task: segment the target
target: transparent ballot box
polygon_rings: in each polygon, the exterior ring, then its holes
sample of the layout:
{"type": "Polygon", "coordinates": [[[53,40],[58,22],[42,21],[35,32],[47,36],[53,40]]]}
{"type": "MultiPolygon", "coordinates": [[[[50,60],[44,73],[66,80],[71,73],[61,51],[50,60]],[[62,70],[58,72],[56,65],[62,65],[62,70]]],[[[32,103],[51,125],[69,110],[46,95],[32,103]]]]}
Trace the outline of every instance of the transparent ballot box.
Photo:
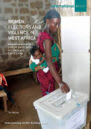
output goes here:
{"type": "Polygon", "coordinates": [[[71,90],[68,94],[62,93],[60,89],[58,89],[53,92],[37,100],[33,103],[35,108],[37,111],[38,116],[41,124],[42,129],[81,129],[85,126],[86,122],[87,109],[88,95],[84,93],[73,91],[71,90]]]}

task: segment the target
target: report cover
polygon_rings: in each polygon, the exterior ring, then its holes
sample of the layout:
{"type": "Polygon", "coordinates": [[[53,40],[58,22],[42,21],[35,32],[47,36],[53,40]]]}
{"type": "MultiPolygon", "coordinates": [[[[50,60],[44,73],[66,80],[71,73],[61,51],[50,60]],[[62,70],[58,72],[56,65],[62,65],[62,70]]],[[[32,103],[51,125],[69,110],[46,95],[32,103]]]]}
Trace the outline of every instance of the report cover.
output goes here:
{"type": "MultiPolygon", "coordinates": [[[[45,39],[53,40],[58,44],[50,49],[55,49],[55,53],[53,50],[52,55],[57,58],[52,60],[54,64],[54,62],[59,61],[60,70],[58,71],[60,78],[69,85],[72,89],[85,92],[89,95],[89,100],[91,100],[90,72],[90,54],[91,32],[91,0],[0,0],[0,117],[0,129],[6,129],[10,128],[13,129],[17,128],[22,129],[30,128],[28,129],[49,129],[49,126],[45,126],[40,120],[37,111],[32,103],[43,96],[44,96],[55,90],[54,84],[54,80],[58,80],[56,76],[55,71],[53,76],[49,74],[50,68],[50,64],[47,65],[45,57],[45,53],[44,49],[45,45],[43,46],[40,45],[41,41],[45,39]],[[42,55],[40,60],[44,59],[44,64],[41,63],[39,69],[36,70],[34,66],[29,67],[31,63],[30,60],[32,55],[30,49],[39,42],[38,46],[41,51],[40,55],[42,55]],[[58,18],[60,17],[60,24],[58,23],[54,25],[53,21],[49,22],[52,27],[51,31],[55,30],[55,26],[58,26],[56,33],[50,36],[49,34],[45,34],[45,29],[49,33],[47,19],[58,18]],[[55,10],[59,13],[52,12],[50,15],[46,13],[51,10],[55,10]],[[49,84],[48,79],[50,79],[50,87],[53,87],[45,90],[49,84]],[[41,31],[43,34],[39,40],[38,38],[41,31]],[[43,72],[37,72],[41,68],[43,72]],[[46,20],[44,19],[46,15],[46,20]],[[59,59],[57,57],[60,55],[59,59]],[[40,125],[43,124],[43,126],[40,125]]],[[[91,103],[88,109],[89,115],[86,115],[91,122],[91,113],[90,109],[91,107],[91,103]]],[[[36,66],[39,63],[34,62],[33,58],[32,61],[36,66]]],[[[50,54],[50,51],[47,52],[47,56],[49,52],[50,54]]],[[[58,88],[58,85],[55,87],[58,88]]],[[[74,120],[70,118],[72,121],[74,120]]]]}

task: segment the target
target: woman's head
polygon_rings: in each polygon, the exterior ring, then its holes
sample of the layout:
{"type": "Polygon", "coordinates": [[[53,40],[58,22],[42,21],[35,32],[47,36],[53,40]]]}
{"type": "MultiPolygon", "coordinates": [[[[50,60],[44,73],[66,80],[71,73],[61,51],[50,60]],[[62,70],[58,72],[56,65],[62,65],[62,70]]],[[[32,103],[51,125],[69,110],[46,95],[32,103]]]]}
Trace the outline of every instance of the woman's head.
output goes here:
{"type": "Polygon", "coordinates": [[[46,14],[44,18],[44,23],[45,21],[46,25],[50,32],[55,33],[57,30],[60,24],[60,19],[61,21],[60,15],[56,10],[52,9],[53,10],[49,10],[46,14]]]}

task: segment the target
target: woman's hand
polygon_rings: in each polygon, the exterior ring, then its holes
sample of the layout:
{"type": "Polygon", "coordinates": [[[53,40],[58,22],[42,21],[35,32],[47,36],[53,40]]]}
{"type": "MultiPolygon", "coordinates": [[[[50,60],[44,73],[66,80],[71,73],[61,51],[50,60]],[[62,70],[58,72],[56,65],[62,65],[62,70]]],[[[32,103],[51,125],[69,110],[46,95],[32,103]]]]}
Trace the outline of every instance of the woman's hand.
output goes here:
{"type": "Polygon", "coordinates": [[[70,89],[68,85],[64,82],[63,82],[59,84],[59,86],[62,91],[62,92],[66,93],[70,91],[70,89]]]}

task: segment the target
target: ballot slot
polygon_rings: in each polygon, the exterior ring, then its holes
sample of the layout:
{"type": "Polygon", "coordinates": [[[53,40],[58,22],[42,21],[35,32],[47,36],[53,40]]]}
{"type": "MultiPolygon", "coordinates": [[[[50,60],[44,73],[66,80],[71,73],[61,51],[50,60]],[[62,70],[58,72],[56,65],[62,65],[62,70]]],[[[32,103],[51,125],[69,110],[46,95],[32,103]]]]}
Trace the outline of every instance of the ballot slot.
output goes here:
{"type": "Polygon", "coordinates": [[[54,106],[58,107],[63,105],[64,103],[65,105],[66,99],[66,95],[64,96],[59,98],[53,103],[51,104],[54,106]]]}
{"type": "Polygon", "coordinates": [[[52,96],[52,98],[50,98],[45,102],[47,103],[54,106],[58,107],[61,106],[71,99],[72,95],[72,90],[69,90],[71,91],[67,93],[63,93],[59,92],[59,93],[52,96]]]}
{"type": "Polygon", "coordinates": [[[54,103],[58,100],[64,96],[66,95],[64,94],[60,91],[59,90],[58,94],[52,94],[52,96],[46,100],[47,101],[45,102],[49,104],[50,102],[50,104],[53,103],[54,103]]]}

